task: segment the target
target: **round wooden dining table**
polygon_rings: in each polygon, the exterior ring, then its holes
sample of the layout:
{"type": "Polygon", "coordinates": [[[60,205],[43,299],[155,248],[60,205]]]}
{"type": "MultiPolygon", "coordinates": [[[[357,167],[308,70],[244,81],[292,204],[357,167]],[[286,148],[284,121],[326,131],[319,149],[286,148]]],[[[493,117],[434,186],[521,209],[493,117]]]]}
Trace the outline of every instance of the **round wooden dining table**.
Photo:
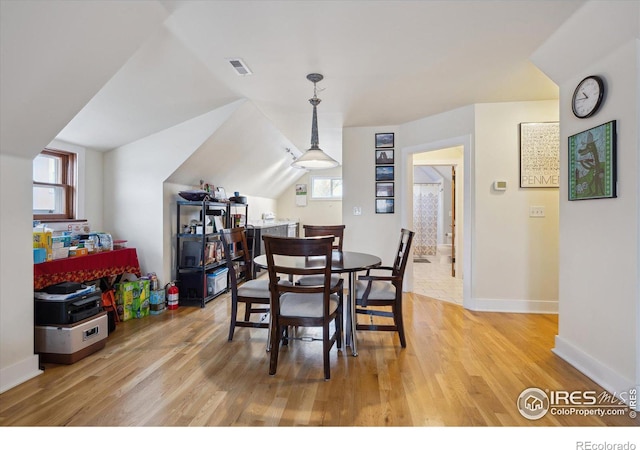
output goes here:
{"type": "MultiPolygon", "coordinates": [[[[356,318],[355,314],[356,306],[356,273],[369,269],[377,267],[381,265],[381,259],[375,255],[364,253],[348,251],[341,251],[335,250],[332,252],[331,273],[349,273],[346,309],[345,345],[351,347],[353,357],[357,356],[356,325],[356,318]]],[[[322,258],[314,257],[302,257],[274,255],[278,265],[289,267],[297,267],[301,268],[317,266],[323,264],[322,258]]],[[[258,266],[262,268],[267,268],[267,259],[265,254],[254,257],[253,262],[258,266]]]]}

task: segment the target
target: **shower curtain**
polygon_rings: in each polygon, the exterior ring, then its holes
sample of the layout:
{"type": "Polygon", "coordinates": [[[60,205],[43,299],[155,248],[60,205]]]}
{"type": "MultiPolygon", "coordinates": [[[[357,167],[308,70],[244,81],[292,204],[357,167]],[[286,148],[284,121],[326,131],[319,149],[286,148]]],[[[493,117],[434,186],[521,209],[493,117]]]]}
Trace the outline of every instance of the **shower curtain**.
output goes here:
{"type": "Polygon", "coordinates": [[[441,184],[429,183],[427,184],[414,184],[413,189],[413,206],[414,216],[413,221],[415,230],[414,243],[414,260],[427,259],[426,256],[435,256],[437,248],[437,228],[439,203],[441,184]]]}

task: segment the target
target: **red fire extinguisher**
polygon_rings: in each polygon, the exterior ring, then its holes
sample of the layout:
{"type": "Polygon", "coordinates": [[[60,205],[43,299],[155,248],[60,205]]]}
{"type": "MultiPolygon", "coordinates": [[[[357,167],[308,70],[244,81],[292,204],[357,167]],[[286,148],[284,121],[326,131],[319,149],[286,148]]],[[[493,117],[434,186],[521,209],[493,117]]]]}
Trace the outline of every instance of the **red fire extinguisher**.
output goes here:
{"type": "Polygon", "coordinates": [[[167,293],[167,309],[174,310],[178,308],[179,300],[179,288],[174,284],[176,283],[172,282],[167,285],[168,286],[167,293]]]}

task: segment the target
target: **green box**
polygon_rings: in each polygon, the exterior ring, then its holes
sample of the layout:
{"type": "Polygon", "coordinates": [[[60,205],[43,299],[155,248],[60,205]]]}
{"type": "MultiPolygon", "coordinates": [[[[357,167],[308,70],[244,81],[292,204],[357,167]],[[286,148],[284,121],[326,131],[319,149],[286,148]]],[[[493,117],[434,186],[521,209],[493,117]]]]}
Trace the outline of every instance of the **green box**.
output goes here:
{"type": "Polygon", "coordinates": [[[140,318],[149,315],[150,284],[149,280],[137,280],[135,281],[129,281],[116,284],[116,294],[115,292],[117,310],[121,321],[125,321],[136,318],[140,318]]]}

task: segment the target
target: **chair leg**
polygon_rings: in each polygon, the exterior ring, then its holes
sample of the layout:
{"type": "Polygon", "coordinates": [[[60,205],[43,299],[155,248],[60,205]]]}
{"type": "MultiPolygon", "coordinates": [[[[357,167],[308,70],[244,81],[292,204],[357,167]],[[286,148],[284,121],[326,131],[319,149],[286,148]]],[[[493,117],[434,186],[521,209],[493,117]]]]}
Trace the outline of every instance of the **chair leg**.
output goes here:
{"type": "Polygon", "coordinates": [[[404,324],[402,310],[402,306],[401,302],[398,302],[394,305],[393,310],[394,320],[396,327],[398,331],[400,343],[402,348],[406,348],[406,342],[404,330],[404,324]]]}
{"type": "Polygon", "coordinates": [[[250,321],[250,317],[251,313],[252,305],[251,303],[245,303],[244,321],[250,321]]]}
{"type": "Polygon", "coordinates": [[[336,338],[337,349],[342,349],[343,329],[343,316],[342,295],[341,297],[341,303],[338,309],[337,316],[335,320],[335,326],[337,335],[336,338]]]}
{"type": "Polygon", "coordinates": [[[232,297],[231,314],[231,319],[228,340],[232,341],[233,338],[236,325],[237,317],[238,304],[237,300],[232,297]]]}
{"type": "Polygon", "coordinates": [[[270,347],[270,358],[269,375],[276,375],[278,356],[280,344],[280,339],[277,337],[282,335],[282,328],[274,323],[271,328],[271,341],[269,345],[270,347]]]}
{"type": "Polygon", "coordinates": [[[324,372],[324,376],[325,380],[330,380],[330,352],[331,346],[329,341],[330,337],[329,323],[325,323],[323,326],[323,356],[324,372]]]}
{"type": "Polygon", "coordinates": [[[270,352],[272,345],[271,339],[272,337],[271,320],[271,316],[268,328],[268,334],[267,341],[266,352],[270,352]]]}

